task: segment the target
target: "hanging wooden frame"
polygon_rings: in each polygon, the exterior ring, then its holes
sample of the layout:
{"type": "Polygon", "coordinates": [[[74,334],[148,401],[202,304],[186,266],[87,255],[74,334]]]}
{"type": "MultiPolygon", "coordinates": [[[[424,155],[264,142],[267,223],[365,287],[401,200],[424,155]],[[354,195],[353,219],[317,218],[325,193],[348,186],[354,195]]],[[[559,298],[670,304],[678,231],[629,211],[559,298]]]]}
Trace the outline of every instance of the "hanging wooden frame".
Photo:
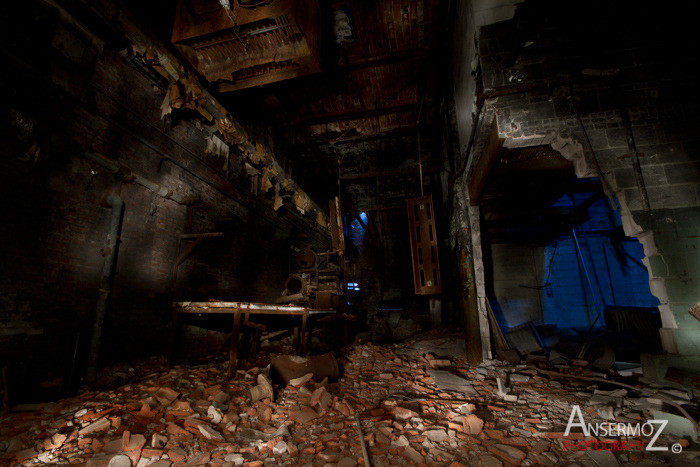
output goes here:
{"type": "Polygon", "coordinates": [[[407,200],[407,208],[414,280],[415,293],[421,295],[437,294],[441,292],[441,285],[438,252],[438,248],[432,196],[423,196],[407,200]]]}

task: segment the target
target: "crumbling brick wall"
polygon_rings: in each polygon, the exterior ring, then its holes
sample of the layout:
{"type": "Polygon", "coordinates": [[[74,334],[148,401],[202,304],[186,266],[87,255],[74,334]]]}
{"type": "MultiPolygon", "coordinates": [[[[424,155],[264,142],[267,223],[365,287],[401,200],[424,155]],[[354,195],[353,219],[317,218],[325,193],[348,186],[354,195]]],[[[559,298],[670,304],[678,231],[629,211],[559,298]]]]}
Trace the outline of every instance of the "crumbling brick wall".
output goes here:
{"type": "Polygon", "coordinates": [[[660,299],[663,324],[662,335],[667,351],[688,354],[700,354],[700,325],[686,311],[700,299],[697,239],[700,232],[700,164],[697,149],[697,72],[681,66],[676,54],[668,52],[684,47],[685,42],[678,34],[685,29],[660,20],[647,11],[634,9],[618,27],[603,29],[615,31],[614,36],[592,38],[596,46],[588,50],[577,50],[579,57],[560,53],[586,22],[582,15],[568,14],[539,29],[525,40],[512,20],[481,27],[478,38],[484,92],[503,92],[486,100],[486,115],[497,115],[499,132],[512,146],[526,146],[567,139],[568,156],[579,159],[579,176],[595,176],[585,135],[574,110],[576,106],[604,177],[619,201],[626,234],[638,237],[644,246],[652,293],[660,299]],[[628,146],[620,102],[621,95],[628,110],[650,207],[646,212],[634,173],[632,154],[628,146]],[[523,46],[513,64],[508,60],[518,46],[523,46]],[[580,63],[587,63],[589,68],[581,69],[580,63]]]}
{"type": "MultiPolygon", "coordinates": [[[[78,346],[77,372],[81,372],[97,297],[111,212],[102,204],[107,193],[119,194],[125,205],[114,283],[111,289],[102,347],[102,363],[166,351],[171,319],[170,302],[175,299],[268,300],[281,294],[289,270],[290,236],[304,234],[315,246],[326,246],[329,237],[313,216],[300,214],[291,205],[274,212],[271,200],[254,190],[238,156],[232,151],[226,172],[224,159],[205,153],[210,124],[185,113],[175,117],[167,126],[161,119],[161,104],[168,84],[125,52],[118,52],[105,43],[103,51],[93,50],[90,39],[71,29],[72,41],[62,41],[52,32],[68,28],[47,10],[37,21],[46,21],[46,29],[31,40],[17,41],[17,53],[27,57],[26,61],[9,60],[3,88],[8,107],[3,116],[3,156],[0,160],[0,182],[7,203],[0,228],[0,361],[13,367],[13,384],[61,377],[72,363],[73,350],[78,346]],[[172,279],[178,240],[185,228],[188,202],[204,206],[195,213],[192,231],[223,231],[223,236],[205,240],[179,268],[177,283],[172,279]],[[115,172],[85,157],[85,153],[99,153],[121,167],[115,172]],[[159,194],[133,181],[134,177],[146,179],[158,185],[159,194]]],[[[30,10],[13,18],[17,29],[34,30],[30,10]]],[[[277,150],[272,132],[263,133],[269,136],[259,141],[273,155],[277,150]]]]}

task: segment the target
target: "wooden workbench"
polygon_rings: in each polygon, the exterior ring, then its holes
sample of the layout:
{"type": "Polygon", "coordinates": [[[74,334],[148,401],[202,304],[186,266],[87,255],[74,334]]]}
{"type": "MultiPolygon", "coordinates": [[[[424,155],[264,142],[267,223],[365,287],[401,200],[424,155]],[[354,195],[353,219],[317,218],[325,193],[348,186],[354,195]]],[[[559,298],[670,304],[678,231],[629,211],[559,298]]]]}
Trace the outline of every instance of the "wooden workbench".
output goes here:
{"type": "Polygon", "coordinates": [[[298,336],[297,347],[299,351],[304,352],[306,327],[308,315],[336,313],[332,310],[316,310],[300,306],[280,305],[259,303],[237,302],[207,301],[209,302],[173,302],[173,330],[171,358],[175,355],[179,330],[179,315],[182,313],[199,315],[204,314],[233,314],[233,323],[229,353],[229,372],[231,377],[235,376],[238,359],[238,347],[241,315],[246,323],[251,315],[268,315],[301,316],[301,328],[298,336]]]}

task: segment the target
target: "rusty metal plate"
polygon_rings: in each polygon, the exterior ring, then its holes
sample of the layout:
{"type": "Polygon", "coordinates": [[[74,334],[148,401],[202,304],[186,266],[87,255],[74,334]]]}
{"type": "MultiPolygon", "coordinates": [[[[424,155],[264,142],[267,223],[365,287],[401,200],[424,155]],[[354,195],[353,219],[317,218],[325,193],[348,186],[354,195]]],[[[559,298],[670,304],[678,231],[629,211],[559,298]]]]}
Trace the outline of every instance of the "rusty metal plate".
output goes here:
{"type": "Polygon", "coordinates": [[[441,293],[441,285],[439,265],[437,237],[435,226],[435,219],[432,199],[431,195],[407,200],[407,207],[410,239],[414,278],[415,293],[422,295],[441,293]]]}

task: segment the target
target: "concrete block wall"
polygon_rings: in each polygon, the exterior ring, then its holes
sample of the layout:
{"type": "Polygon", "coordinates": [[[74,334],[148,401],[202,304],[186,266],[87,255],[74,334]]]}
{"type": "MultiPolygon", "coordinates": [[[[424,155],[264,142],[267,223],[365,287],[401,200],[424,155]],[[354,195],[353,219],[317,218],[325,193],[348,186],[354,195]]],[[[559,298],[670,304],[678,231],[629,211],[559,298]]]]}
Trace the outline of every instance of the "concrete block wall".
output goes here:
{"type": "MultiPolygon", "coordinates": [[[[281,294],[288,272],[291,235],[304,234],[313,245],[326,246],[329,234],[317,224],[315,216],[303,215],[288,205],[274,212],[271,201],[252,193],[241,162],[232,152],[229,173],[223,171],[223,159],[206,154],[207,125],[176,118],[169,129],[160,119],[160,106],[168,85],[133,62],[134,58],[105,46],[101,53],[84,54],[76,62],[51,45],[51,22],[44,34],[29,41],[17,41],[17,53],[27,57],[26,63],[8,62],[3,91],[8,105],[1,134],[0,182],[7,203],[0,228],[0,361],[12,366],[14,389],[64,375],[79,336],[78,373],[83,365],[97,299],[110,213],[101,203],[107,193],[118,193],[124,201],[125,208],[113,288],[110,293],[101,357],[103,364],[167,351],[171,318],[170,303],[176,299],[268,300],[281,294]],[[222,237],[205,240],[179,270],[177,283],[172,279],[179,235],[185,230],[186,200],[198,199],[209,209],[197,210],[193,231],[225,231],[222,237]],[[153,181],[173,193],[170,200],[124,178],[126,172],[153,181]],[[83,157],[85,152],[100,153],[123,166],[118,175],[83,157]]],[[[15,28],[31,30],[34,16],[17,14],[15,28]]],[[[273,139],[260,140],[273,155],[277,151],[273,139]]],[[[210,339],[209,331],[200,333],[203,340],[210,339]]]]}
{"type": "Polygon", "coordinates": [[[544,248],[540,246],[535,246],[515,244],[492,244],[490,248],[487,267],[492,271],[492,275],[487,282],[492,286],[491,305],[502,329],[508,329],[530,321],[536,324],[543,324],[543,309],[538,288],[542,283],[541,272],[544,261],[544,248]]]}
{"type": "Polygon", "coordinates": [[[571,43],[590,13],[568,14],[538,31],[525,47],[512,67],[504,67],[504,60],[517,42],[516,28],[512,21],[504,21],[480,28],[479,48],[485,91],[512,88],[512,94],[489,99],[486,106],[497,115],[500,133],[511,146],[529,146],[552,137],[569,138],[581,148],[579,156],[592,174],[591,155],[583,131],[575,115],[570,89],[604,177],[612,188],[621,206],[623,224],[628,235],[637,236],[643,244],[650,276],[650,288],[661,304],[665,350],[696,356],[700,351],[700,323],[688,316],[687,309],[700,300],[700,290],[694,256],[700,236],[700,156],[696,129],[700,123],[697,112],[698,100],[695,90],[699,72],[684,66],[673,51],[682,49],[687,42],[680,35],[685,29],[670,21],[663,21],[645,7],[626,12],[631,17],[620,23],[613,36],[596,39],[599,50],[588,57],[591,72],[580,68],[581,57],[561,54],[561,45],[571,43]],[[635,177],[620,109],[620,94],[628,109],[651,210],[645,211],[635,177]],[[608,76],[590,76],[593,72],[608,76]]]}

